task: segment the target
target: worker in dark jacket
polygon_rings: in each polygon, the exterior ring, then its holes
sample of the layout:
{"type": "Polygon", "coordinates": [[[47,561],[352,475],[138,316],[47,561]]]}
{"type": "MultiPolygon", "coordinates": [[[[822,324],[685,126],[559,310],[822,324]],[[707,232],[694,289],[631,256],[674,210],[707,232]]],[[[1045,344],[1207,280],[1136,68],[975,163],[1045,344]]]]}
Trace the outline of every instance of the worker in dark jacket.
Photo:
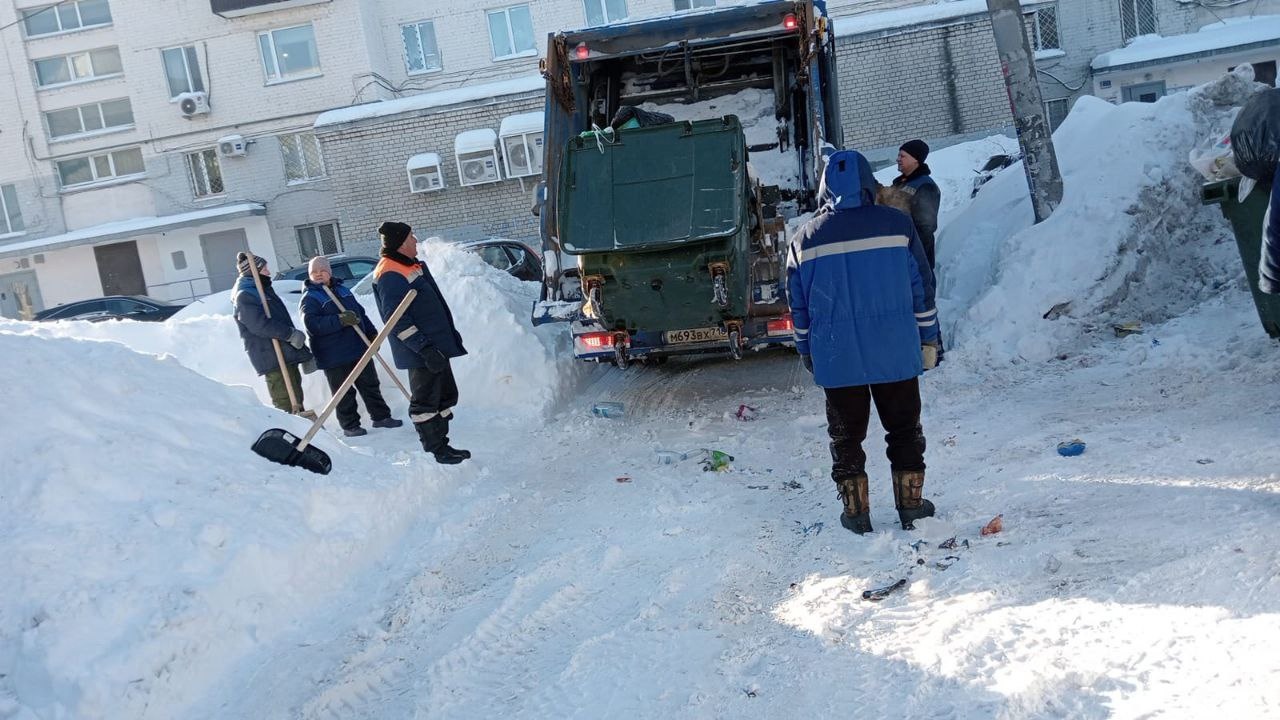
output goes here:
{"type": "MultiPolygon", "coordinates": [[[[339,279],[333,277],[329,259],[318,255],[309,262],[306,289],[300,304],[301,314],[319,369],[323,370],[331,390],[337,392],[368,347],[355,328],[360,328],[368,339],[376,335],[376,330],[355,296],[339,279]],[[337,303],[329,296],[330,291],[337,299],[337,303]]],[[[344,434],[350,437],[367,435],[367,431],[361,426],[356,398],[357,390],[363,399],[375,428],[393,428],[402,426],[402,421],[391,417],[390,409],[382,396],[374,363],[367,363],[353,385],[338,403],[336,413],[344,434]]]]}
{"type": "Polygon", "coordinates": [[[1270,294],[1280,294],[1280,166],[1278,168],[1272,184],[1269,206],[1264,222],[1263,243],[1259,268],[1259,288],[1262,292],[1270,294]]]}
{"type": "Polygon", "coordinates": [[[892,183],[893,187],[911,196],[910,215],[922,244],[931,271],[936,271],[935,258],[935,240],[941,196],[940,189],[932,178],[930,169],[926,162],[930,149],[923,140],[915,139],[902,145],[898,153],[897,164],[900,174],[892,183]]]}
{"type": "Polygon", "coordinates": [[[925,440],[920,423],[921,403],[918,375],[936,365],[938,318],[933,302],[932,279],[921,243],[909,218],[899,211],[874,205],[875,181],[866,158],[854,151],[837,151],[828,158],[819,189],[824,208],[792,238],[788,255],[787,284],[798,352],[818,385],[824,388],[833,463],[832,476],[843,504],[841,525],[858,534],[871,532],[868,479],[862,443],[866,437],[872,400],[885,430],[896,505],[902,527],[911,529],[915,520],[934,515],[934,505],[923,497],[925,440]]]}
{"type": "Polygon", "coordinates": [[[261,256],[254,256],[252,267],[248,256],[242,252],[237,255],[237,267],[240,276],[233,292],[234,317],[247,354],[254,369],[260,376],[264,376],[274,406],[286,412],[292,412],[289,395],[272,340],[279,340],[299,406],[304,402],[299,365],[313,365],[314,359],[307,347],[305,334],[295,328],[285,305],[273,288],[267,263],[261,256]],[[259,273],[266,306],[270,311],[270,319],[264,309],[263,298],[259,296],[252,272],[259,273]]]}
{"type": "Polygon", "coordinates": [[[448,430],[453,408],[458,400],[458,391],[449,360],[467,354],[447,304],[427,266],[417,259],[417,240],[408,224],[385,221],[379,228],[382,246],[381,258],[374,271],[374,290],[383,321],[390,317],[410,289],[418,291],[416,297],[391,331],[389,338],[396,366],[408,370],[411,396],[409,412],[425,451],[433,454],[438,463],[456,464],[471,457],[470,452],[449,446],[448,430]]]}

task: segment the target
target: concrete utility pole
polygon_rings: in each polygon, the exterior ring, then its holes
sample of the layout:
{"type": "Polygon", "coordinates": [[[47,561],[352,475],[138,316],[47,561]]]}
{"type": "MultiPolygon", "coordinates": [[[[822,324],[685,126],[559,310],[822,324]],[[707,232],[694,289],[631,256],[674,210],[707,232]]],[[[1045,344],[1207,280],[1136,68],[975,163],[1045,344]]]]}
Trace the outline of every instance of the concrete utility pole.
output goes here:
{"type": "Polygon", "coordinates": [[[1036,221],[1041,222],[1047,219],[1062,201],[1063,184],[1042,99],[1030,43],[1027,37],[1019,0],[987,0],[995,40],[1022,154],[1036,221]]]}

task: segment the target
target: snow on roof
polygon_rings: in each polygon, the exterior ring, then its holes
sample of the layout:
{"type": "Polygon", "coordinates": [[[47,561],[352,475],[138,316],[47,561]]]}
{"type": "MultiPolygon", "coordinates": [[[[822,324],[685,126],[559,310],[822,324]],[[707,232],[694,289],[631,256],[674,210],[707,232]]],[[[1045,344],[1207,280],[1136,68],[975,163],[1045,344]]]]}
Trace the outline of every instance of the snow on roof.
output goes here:
{"type": "MultiPolygon", "coordinates": [[[[988,13],[987,0],[945,0],[934,4],[914,6],[879,12],[872,12],[838,17],[833,19],[835,34],[839,36],[852,36],[908,28],[919,25],[954,20],[968,16],[988,13]]],[[[1021,0],[1022,6],[1032,6],[1044,4],[1046,0],[1021,0]]]]}
{"type": "Polygon", "coordinates": [[[416,169],[438,166],[442,163],[439,155],[435,153],[422,153],[410,157],[407,163],[407,169],[411,170],[416,169]]]}
{"type": "Polygon", "coordinates": [[[495,149],[497,141],[497,135],[492,129],[484,128],[462,132],[455,137],[455,154],[488,151],[495,149]]]}
{"type": "Polygon", "coordinates": [[[530,75],[502,81],[466,86],[448,90],[424,93],[394,100],[369,103],[327,111],[319,115],[314,124],[315,128],[352,122],[364,119],[392,116],[403,113],[540,90],[545,89],[545,80],[539,75],[530,75]]]}
{"type": "Polygon", "coordinates": [[[11,243],[0,244],[0,257],[8,257],[44,250],[51,250],[78,245],[85,243],[141,235],[188,226],[199,225],[208,221],[244,215],[265,215],[265,207],[257,203],[242,203],[165,216],[150,216],[134,218],[84,228],[57,235],[11,243]]]}
{"type": "Polygon", "coordinates": [[[503,137],[517,134],[541,132],[544,126],[544,111],[537,111],[505,117],[501,123],[499,133],[503,137]]]}
{"type": "Polygon", "coordinates": [[[1216,51],[1265,42],[1280,42],[1280,15],[1234,19],[1205,26],[1198,32],[1169,37],[1153,35],[1136,38],[1129,46],[1098,55],[1090,64],[1093,69],[1100,70],[1160,60],[1168,60],[1184,56],[1216,51]]]}

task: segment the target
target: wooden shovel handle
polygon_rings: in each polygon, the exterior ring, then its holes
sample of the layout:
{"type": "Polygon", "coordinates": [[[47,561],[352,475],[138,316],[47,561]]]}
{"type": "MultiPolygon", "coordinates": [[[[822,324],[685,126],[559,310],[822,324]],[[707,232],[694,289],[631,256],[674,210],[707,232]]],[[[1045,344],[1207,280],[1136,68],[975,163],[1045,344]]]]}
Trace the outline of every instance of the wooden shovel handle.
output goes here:
{"type": "MultiPolygon", "coordinates": [[[[394,382],[404,395],[407,400],[411,403],[412,399],[409,392],[402,383],[389,363],[379,354],[375,354],[375,357],[394,382]]],[[[322,285],[323,289],[341,312],[346,312],[346,309],[336,295],[328,285],[322,285]]],[[[358,324],[352,327],[368,347],[371,342],[360,326],[358,324]]]]}
{"type": "Polygon", "coordinates": [[[335,409],[340,400],[350,388],[399,320],[417,294],[416,290],[410,289],[393,313],[387,319],[381,331],[377,334],[351,372],[338,389],[334,391],[333,396],[323,409],[297,447],[298,451],[305,450],[320,428],[335,409]]]}

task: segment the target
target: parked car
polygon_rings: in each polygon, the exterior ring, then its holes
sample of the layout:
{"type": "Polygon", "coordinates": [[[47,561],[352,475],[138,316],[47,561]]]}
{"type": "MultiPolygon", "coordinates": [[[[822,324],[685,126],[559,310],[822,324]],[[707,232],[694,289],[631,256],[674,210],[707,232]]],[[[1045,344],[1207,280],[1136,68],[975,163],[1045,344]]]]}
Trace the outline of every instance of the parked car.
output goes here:
{"type": "Polygon", "coordinates": [[[37,321],[80,320],[96,322],[111,319],[123,320],[160,321],[166,320],[182,309],[182,305],[169,303],[142,296],[109,296],[104,298],[90,299],[65,304],[44,310],[36,314],[33,319],[37,321]]]}
{"type": "MultiPolygon", "coordinates": [[[[366,256],[349,256],[342,253],[325,256],[330,260],[331,270],[334,277],[341,279],[349,285],[363,278],[371,272],[377,264],[378,258],[366,256]]],[[[279,271],[274,276],[275,280],[287,279],[291,280],[304,281],[308,279],[308,266],[304,264],[299,266],[279,271]]]]}
{"type": "Polygon", "coordinates": [[[494,238],[490,239],[460,242],[459,247],[479,255],[486,263],[497,269],[502,270],[523,281],[541,282],[543,275],[543,267],[539,253],[526,243],[515,240],[494,238]]]}
{"type": "Polygon", "coordinates": [[[991,156],[981,169],[975,171],[976,175],[972,186],[971,197],[976,197],[981,187],[991,180],[1002,170],[1021,160],[1021,153],[1014,153],[1010,154],[999,154],[991,156]]]}

